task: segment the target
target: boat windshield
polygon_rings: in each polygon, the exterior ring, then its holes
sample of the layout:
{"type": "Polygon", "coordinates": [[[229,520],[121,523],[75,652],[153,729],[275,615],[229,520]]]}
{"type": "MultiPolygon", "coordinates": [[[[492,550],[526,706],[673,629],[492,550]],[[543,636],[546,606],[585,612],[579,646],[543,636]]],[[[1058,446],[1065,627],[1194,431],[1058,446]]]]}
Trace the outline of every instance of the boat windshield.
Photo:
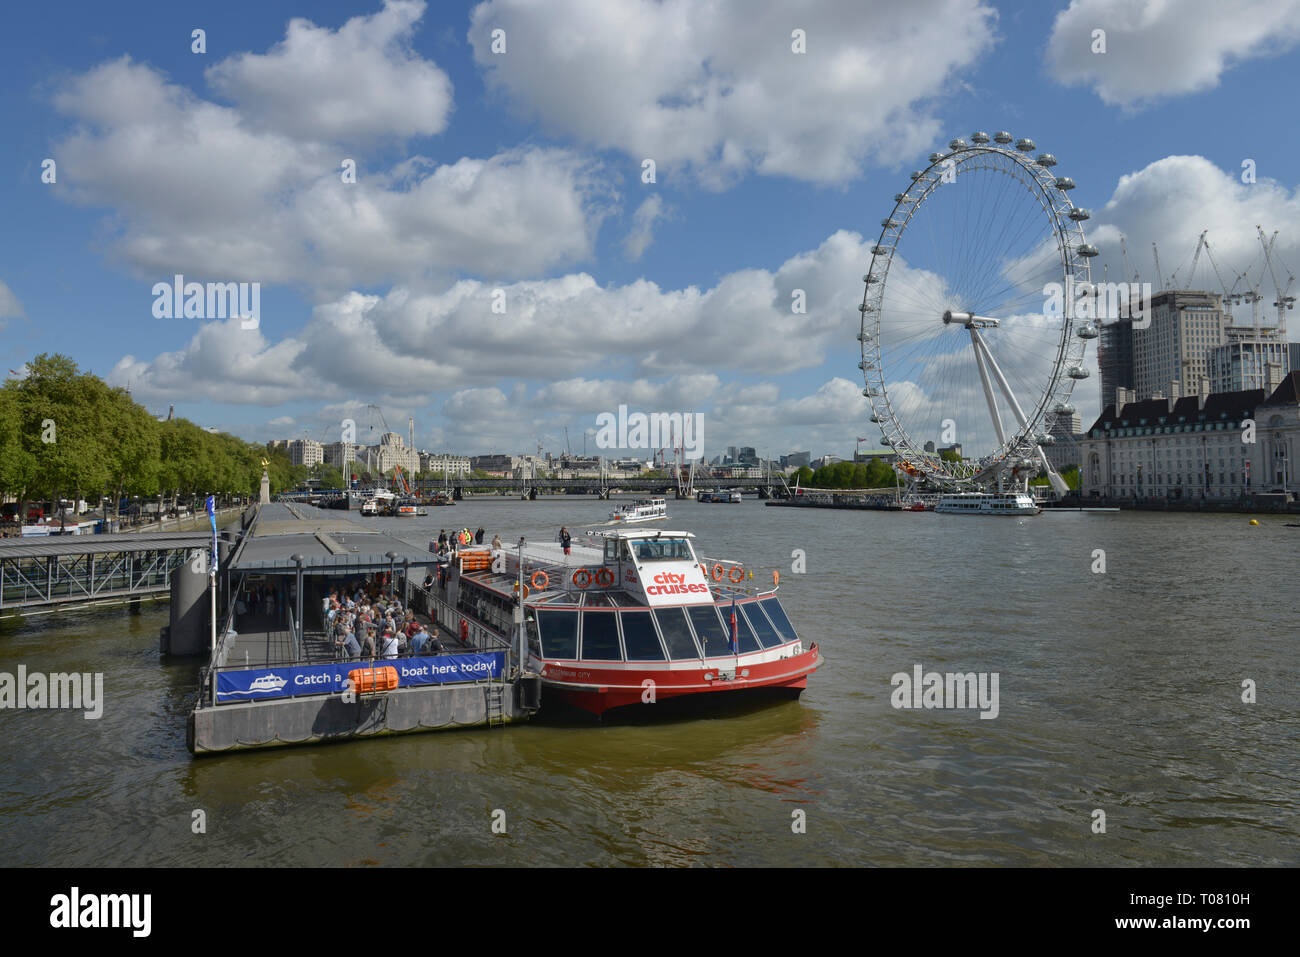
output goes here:
{"type": "Polygon", "coordinates": [[[636,559],[641,562],[651,561],[684,560],[688,561],[693,560],[687,541],[683,539],[652,539],[635,542],[632,546],[636,559]]]}

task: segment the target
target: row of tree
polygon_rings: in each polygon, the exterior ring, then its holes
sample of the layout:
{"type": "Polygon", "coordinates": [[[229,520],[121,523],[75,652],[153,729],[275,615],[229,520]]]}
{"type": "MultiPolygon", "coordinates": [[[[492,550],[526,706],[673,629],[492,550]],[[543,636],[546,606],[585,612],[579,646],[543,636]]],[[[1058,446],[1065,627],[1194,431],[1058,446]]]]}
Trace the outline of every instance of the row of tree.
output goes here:
{"type": "Polygon", "coordinates": [[[185,419],[158,420],[121,388],[111,387],[92,374],[83,373],[69,357],[42,353],[29,363],[26,378],[8,380],[0,390],[0,492],[6,500],[17,499],[21,515],[29,501],[50,501],[56,505],[62,497],[91,501],[107,496],[116,505],[122,498],[170,498],[172,503],[211,493],[223,497],[253,495],[260,485],[263,458],[267,460],[273,490],[288,488],[301,481],[307,470],[291,465],[286,455],[223,433],[210,432],[185,419]]]}
{"type": "Polygon", "coordinates": [[[806,466],[800,467],[787,480],[792,487],[797,482],[802,487],[829,489],[850,489],[891,488],[901,481],[891,466],[877,458],[865,463],[844,461],[824,466],[814,470],[806,466]]]}

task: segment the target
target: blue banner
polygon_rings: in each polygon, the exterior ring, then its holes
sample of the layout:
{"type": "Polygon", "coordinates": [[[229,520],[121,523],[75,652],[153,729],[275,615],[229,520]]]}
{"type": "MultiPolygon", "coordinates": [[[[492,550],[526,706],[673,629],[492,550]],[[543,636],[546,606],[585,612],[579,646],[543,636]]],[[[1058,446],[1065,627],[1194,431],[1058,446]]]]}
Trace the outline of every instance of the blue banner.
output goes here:
{"type": "MultiPolygon", "coordinates": [[[[343,693],[348,672],[371,667],[368,661],[221,671],[218,675],[217,697],[219,703],[308,695],[343,693]]],[[[473,681],[500,677],[504,666],[504,652],[374,660],[375,668],[392,667],[398,672],[400,687],[473,681]]]]}
{"type": "Polygon", "coordinates": [[[214,572],[217,568],[218,558],[218,551],[215,496],[209,495],[206,499],[206,508],[210,521],[212,533],[211,567],[214,572]]]}

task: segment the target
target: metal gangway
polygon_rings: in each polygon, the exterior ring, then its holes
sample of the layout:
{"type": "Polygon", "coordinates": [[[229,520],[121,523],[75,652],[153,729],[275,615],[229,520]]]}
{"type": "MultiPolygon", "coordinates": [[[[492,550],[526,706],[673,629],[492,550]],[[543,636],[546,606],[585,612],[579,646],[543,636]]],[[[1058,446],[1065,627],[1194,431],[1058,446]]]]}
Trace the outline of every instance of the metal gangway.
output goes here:
{"type": "Polygon", "coordinates": [[[135,600],[168,592],[172,570],[200,555],[203,561],[211,546],[211,531],[194,531],[61,536],[31,540],[16,539],[0,542],[0,618],[38,613],[41,608],[69,607],[135,600]]]}

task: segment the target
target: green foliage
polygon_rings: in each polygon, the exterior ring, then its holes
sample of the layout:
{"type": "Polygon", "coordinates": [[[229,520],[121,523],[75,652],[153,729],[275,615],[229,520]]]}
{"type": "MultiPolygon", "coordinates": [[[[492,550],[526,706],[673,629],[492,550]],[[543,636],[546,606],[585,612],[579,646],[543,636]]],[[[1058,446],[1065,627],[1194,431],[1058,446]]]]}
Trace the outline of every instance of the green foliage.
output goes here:
{"type": "MultiPolygon", "coordinates": [[[[860,489],[893,487],[897,481],[896,474],[891,466],[878,459],[865,463],[841,462],[822,467],[811,473],[807,483],[808,487],[831,489],[860,489]]],[[[806,470],[800,469],[800,474],[806,470]]]]}
{"type": "Polygon", "coordinates": [[[267,456],[283,475],[279,488],[289,487],[292,468],[283,452],[269,457],[263,448],[227,434],[209,432],[183,418],[160,423],[121,388],[112,388],[97,377],[83,372],[67,356],[40,354],[28,363],[29,374],[22,380],[10,380],[0,387],[0,493],[25,501],[77,496],[93,501],[103,493],[115,502],[122,497],[167,495],[175,499],[208,494],[254,494],[260,483],[262,458],[267,456]]]}

